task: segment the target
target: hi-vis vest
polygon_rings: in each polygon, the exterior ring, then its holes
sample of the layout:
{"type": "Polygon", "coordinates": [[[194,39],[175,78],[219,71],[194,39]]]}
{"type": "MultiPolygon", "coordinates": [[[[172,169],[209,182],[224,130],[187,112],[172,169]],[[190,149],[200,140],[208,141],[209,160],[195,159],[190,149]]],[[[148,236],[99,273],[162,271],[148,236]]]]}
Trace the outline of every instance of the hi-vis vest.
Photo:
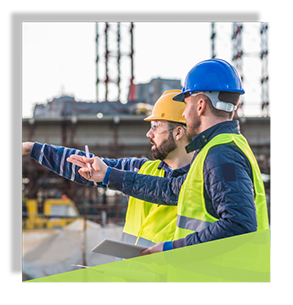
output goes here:
{"type": "MultiPolygon", "coordinates": [[[[169,241],[173,240],[176,227],[177,210],[177,206],[167,206],[155,204],[134,198],[135,197],[130,197],[129,199],[125,223],[122,235],[121,240],[128,243],[149,247],[161,241],[169,241]]],[[[163,169],[157,169],[160,162],[159,160],[155,161],[148,161],[143,164],[138,173],[141,174],[163,177],[165,172],[163,169]]]]}
{"type": "Polygon", "coordinates": [[[178,212],[175,236],[175,240],[186,236],[192,233],[201,231],[216,221],[218,221],[218,219],[209,214],[206,209],[204,197],[204,186],[203,167],[208,151],[214,146],[221,144],[225,144],[233,141],[241,150],[246,156],[250,162],[253,174],[254,191],[257,221],[257,230],[263,230],[268,228],[268,218],[266,200],[264,186],[259,168],[256,160],[246,140],[242,135],[232,134],[220,134],[207,143],[199,153],[191,165],[190,169],[180,191],[177,208],[178,212]]]}

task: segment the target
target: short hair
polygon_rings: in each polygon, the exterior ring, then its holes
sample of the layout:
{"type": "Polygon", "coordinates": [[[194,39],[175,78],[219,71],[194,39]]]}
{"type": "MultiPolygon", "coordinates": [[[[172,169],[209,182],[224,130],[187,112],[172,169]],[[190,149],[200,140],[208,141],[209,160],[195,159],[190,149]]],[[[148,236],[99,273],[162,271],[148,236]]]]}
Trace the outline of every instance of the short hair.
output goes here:
{"type": "Polygon", "coordinates": [[[176,127],[180,126],[184,128],[185,131],[186,129],[186,125],[187,124],[173,121],[167,121],[170,127],[172,128],[172,127],[176,128],[176,127]]]}

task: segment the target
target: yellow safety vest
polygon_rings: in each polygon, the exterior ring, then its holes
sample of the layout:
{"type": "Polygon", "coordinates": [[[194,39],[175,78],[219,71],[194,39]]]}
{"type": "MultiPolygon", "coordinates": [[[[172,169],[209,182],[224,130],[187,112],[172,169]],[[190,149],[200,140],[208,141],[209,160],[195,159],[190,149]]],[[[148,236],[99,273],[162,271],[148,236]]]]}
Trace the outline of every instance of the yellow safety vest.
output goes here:
{"type": "MultiPolygon", "coordinates": [[[[140,245],[148,247],[153,245],[161,241],[169,241],[173,240],[176,227],[177,210],[177,206],[167,206],[155,204],[134,198],[135,197],[130,197],[129,199],[125,223],[122,235],[121,240],[128,243],[140,245]]],[[[160,160],[155,161],[146,161],[137,173],[161,177],[164,177],[165,172],[162,168],[158,170],[158,165],[160,164],[160,160]]]]}
{"type": "Polygon", "coordinates": [[[190,169],[180,191],[179,195],[177,208],[178,212],[175,236],[175,240],[186,236],[192,233],[201,231],[207,227],[218,219],[209,214],[206,209],[204,197],[204,186],[203,167],[208,151],[214,146],[229,143],[233,141],[241,150],[246,156],[250,162],[253,174],[253,180],[255,196],[255,201],[257,221],[257,230],[263,230],[268,228],[268,220],[267,207],[264,186],[258,164],[246,140],[242,135],[232,134],[220,134],[207,143],[199,153],[191,165],[190,169]]]}

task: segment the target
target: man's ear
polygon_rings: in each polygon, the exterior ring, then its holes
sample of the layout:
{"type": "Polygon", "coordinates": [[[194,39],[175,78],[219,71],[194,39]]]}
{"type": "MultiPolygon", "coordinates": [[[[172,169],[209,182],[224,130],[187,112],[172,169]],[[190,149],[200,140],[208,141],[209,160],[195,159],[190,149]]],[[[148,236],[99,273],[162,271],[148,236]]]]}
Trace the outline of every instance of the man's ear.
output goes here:
{"type": "Polygon", "coordinates": [[[201,98],[200,98],[198,102],[197,108],[198,114],[198,116],[202,115],[204,112],[207,106],[207,104],[205,100],[201,98]]]}
{"type": "Polygon", "coordinates": [[[175,138],[177,141],[179,140],[183,137],[184,133],[184,128],[182,126],[178,126],[176,129],[176,133],[175,138]]]}

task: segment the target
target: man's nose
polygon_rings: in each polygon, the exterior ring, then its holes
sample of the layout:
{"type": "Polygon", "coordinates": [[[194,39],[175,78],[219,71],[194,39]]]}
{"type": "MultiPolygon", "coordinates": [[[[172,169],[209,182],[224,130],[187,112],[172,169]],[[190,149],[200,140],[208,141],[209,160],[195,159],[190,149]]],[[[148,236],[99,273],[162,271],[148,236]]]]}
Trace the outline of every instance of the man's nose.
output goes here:
{"type": "Polygon", "coordinates": [[[147,131],[146,135],[148,138],[153,138],[154,136],[154,134],[151,128],[150,128],[148,132],[147,131]]]}

